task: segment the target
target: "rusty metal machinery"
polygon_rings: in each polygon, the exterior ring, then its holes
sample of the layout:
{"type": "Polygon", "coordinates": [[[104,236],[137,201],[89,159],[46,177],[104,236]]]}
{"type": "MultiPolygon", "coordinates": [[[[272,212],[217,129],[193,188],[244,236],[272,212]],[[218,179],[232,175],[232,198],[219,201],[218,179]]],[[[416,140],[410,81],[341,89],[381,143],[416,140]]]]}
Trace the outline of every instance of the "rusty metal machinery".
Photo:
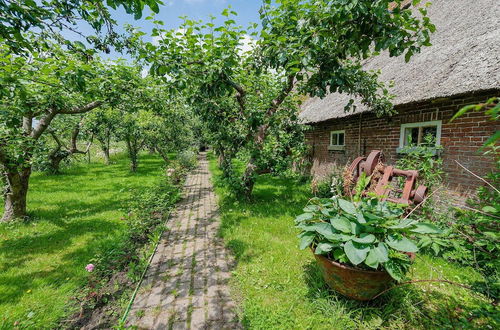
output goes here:
{"type": "Polygon", "coordinates": [[[348,169],[352,175],[353,181],[355,184],[363,171],[367,176],[371,176],[371,181],[369,186],[376,195],[384,197],[382,199],[401,204],[420,203],[424,200],[427,193],[427,187],[422,185],[416,187],[416,180],[418,176],[418,171],[414,170],[402,170],[383,164],[384,159],[382,151],[374,150],[366,157],[359,157],[354,160],[348,169]],[[404,184],[402,181],[404,178],[404,184]]]}

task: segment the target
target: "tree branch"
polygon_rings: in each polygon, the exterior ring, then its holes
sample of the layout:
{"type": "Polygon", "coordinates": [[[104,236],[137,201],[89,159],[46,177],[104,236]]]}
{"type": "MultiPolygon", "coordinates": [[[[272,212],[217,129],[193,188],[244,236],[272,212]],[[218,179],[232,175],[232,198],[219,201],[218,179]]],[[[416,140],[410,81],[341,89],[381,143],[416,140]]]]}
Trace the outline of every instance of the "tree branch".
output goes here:
{"type": "Polygon", "coordinates": [[[59,110],[58,113],[61,114],[79,114],[88,112],[102,105],[105,102],[99,101],[96,101],[92,102],[80,107],[76,107],[72,109],[68,110],[59,110]]]}
{"type": "Polygon", "coordinates": [[[70,146],[70,151],[71,153],[75,153],[78,152],[77,144],[77,140],[80,130],[80,123],[78,123],[75,127],[72,132],[70,146]]]}
{"type": "Polygon", "coordinates": [[[33,139],[37,140],[43,133],[48,127],[54,118],[57,114],[56,110],[51,109],[42,119],[40,119],[39,123],[35,129],[30,134],[33,139]]]}
{"type": "Polygon", "coordinates": [[[456,160],[455,161],[456,163],[465,170],[472,175],[478,179],[484,182],[485,183],[498,193],[500,194],[500,191],[491,184],[488,181],[477,175],[468,169],[456,160]]]}
{"type": "MultiPolygon", "coordinates": [[[[287,83],[283,88],[280,93],[276,98],[272,100],[271,104],[267,111],[266,110],[265,118],[269,118],[278,110],[280,106],[293,89],[294,85],[295,78],[294,74],[287,77],[287,83]]],[[[266,123],[259,126],[257,134],[254,137],[255,142],[260,146],[266,138],[268,127],[269,129],[269,124],[266,123]]]]}
{"type": "Polygon", "coordinates": [[[236,95],[236,99],[239,105],[240,109],[240,113],[243,117],[245,110],[245,102],[246,92],[241,85],[238,84],[232,80],[226,75],[224,74],[225,77],[227,81],[230,85],[232,87],[237,91],[236,95]]]}
{"type": "Polygon", "coordinates": [[[55,133],[54,131],[50,130],[49,132],[53,139],[54,139],[58,146],[58,147],[57,151],[58,150],[63,147],[67,149],[67,147],[63,144],[55,133]]]}
{"type": "Polygon", "coordinates": [[[23,130],[26,135],[30,135],[32,131],[33,116],[32,114],[28,114],[28,115],[23,117],[23,130]]]}
{"type": "Polygon", "coordinates": [[[266,116],[270,116],[274,114],[290,93],[293,89],[295,80],[295,75],[291,75],[287,77],[287,82],[286,84],[278,96],[272,101],[271,105],[266,113],[266,116]]]}

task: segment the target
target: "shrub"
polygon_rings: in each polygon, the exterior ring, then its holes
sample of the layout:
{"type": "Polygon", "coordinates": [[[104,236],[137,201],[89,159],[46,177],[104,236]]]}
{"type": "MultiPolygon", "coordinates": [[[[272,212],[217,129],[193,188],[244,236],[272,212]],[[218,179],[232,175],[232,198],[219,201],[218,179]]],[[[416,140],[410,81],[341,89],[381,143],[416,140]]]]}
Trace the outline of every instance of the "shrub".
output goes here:
{"type": "MultiPolygon", "coordinates": [[[[448,226],[453,237],[453,241],[446,254],[448,258],[474,267],[481,270],[485,275],[490,276],[500,268],[500,263],[497,256],[500,252],[499,217],[500,219],[500,195],[497,190],[490,187],[483,186],[478,189],[478,200],[469,200],[469,205],[468,209],[455,209],[454,218],[442,217],[441,219],[448,226]]],[[[500,171],[496,171],[488,176],[489,182],[495,187],[500,186],[500,171]]],[[[500,169],[500,163],[497,163],[498,168],[500,169]]]]}
{"type": "Polygon", "coordinates": [[[344,182],[343,174],[343,170],[339,167],[335,166],[330,174],[324,178],[320,179],[313,179],[311,183],[311,191],[314,196],[321,198],[326,198],[331,197],[335,195],[338,196],[342,195],[344,182]]]}
{"type": "Polygon", "coordinates": [[[177,159],[177,160],[181,166],[185,168],[190,170],[196,168],[198,164],[198,162],[197,153],[192,150],[185,150],[178,154],[177,159]]]}
{"type": "Polygon", "coordinates": [[[443,149],[442,146],[435,146],[435,138],[428,134],[424,139],[424,144],[419,146],[407,146],[402,149],[401,152],[404,156],[397,161],[397,167],[404,170],[419,170],[419,175],[418,180],[420,184],[426,185],[430,189],[438,185],[443,181],[444,171],[442,167],[443,160],[439,155],[443,149]]]}

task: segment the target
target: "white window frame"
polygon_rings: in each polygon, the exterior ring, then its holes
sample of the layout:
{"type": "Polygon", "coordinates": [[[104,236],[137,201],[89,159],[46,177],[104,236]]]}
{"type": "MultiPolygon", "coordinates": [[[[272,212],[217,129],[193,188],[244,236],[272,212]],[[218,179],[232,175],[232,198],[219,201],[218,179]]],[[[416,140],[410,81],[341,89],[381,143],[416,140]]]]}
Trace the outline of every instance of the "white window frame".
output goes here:
{"type": "Polygon", "coordinates": [[[442,145],[441,144],[441,137],[442,123],[441,119],[436,121],[431,121],[421,122],[402,124],[400,130],[400,136],[399,147],[400,149],[405,147],[405,130],[408,128],[413,128],[429,126],[436,126],[437,130],[436,131],[436,146],[442,145]]]}
{"type": "Polygon", "coordinates": [[[343,150],[345,149],[346,137],[345,130],[337,130],[335,131],[330,131],[329,140],[329,145],[328,150],[343,150]],[[332,135],[334,134],[343,134],[344,136],[344,144],[342,145],[333,145],[332,142],[332,135]]]}

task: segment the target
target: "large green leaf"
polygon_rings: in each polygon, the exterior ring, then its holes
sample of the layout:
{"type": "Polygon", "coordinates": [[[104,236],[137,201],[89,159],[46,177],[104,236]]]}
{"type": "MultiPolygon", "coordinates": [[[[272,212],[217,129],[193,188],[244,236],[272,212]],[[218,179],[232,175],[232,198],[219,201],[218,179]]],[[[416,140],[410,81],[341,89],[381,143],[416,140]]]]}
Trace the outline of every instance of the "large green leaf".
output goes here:
{"type": "Polygon", "coordinates": [[[319,210],[319,206],[317,205],[306,205],[308,206],[304,207],[303,211],[306,212],[315,212],[319,210]]]}
{"type": "Polygon", "coordinates": [[[416,244],[410,240],[403,236],[399,239],[393,235],[391,235],[387,238],[386,242],[390,247],[396,250],[403,252],[417,252],[418,248],[416,244]]]}
{"type": "Polygon", "coordinates": [[[304,232],[310,231],[311,232],[315,232],[316,230],[316,226],[315,228],[314,224],[299,223],[296,227],[300,229],[304,232]]]}
{"type": "Polygon", "coordinates": [[[376,251],[375,248],[371,248],[364,262],[366,265],[374,269],[377,269],[379,265],[379,259],[376,251]]]}
{"type": "Polygon", "coordinates": [[[368,244],[373,243],[376,239],[376,237],[374,235],[365,233],[363,233],[358,237],[356,237],[352,239],[354,242],[368,244]]]}
{"type": "Polygon", "coordinates": [[[384,268],[389,274],[392,278],[399,282],[403,280],[405,274],[396,262],[392,260],[388,260],[384,265],[384,268]]]}
{"type": "Polygon", "coordinates": [[[347,201],[343,199],[338,199],[339,207],[345,212],[349,214],[354,215],[356,216],[357,214],[355,205],[351,202],[347,201]]]}
{"type": "Polygon", "coordinates": [[[376,255],[377,253],[378,261],[381,263],[387,262],[389,259],[388,254],[388,250],[385,244],[383,243],[379,243],[375,249],[376,255]]]}
{"type": "Polygon", "coordinates": [[[321,235],[328,239],[334,239],[335,237],[334,229],[330,223],[322,222],[318,222],[320,223],[316,223],[312,226],[314,226],[316,232],[321,235]]]}
{"type": "Polygon", "coordinates": [[[303,213],[295,218],[295,222],[298,223],[304,221],[310,220],[313,219],[314,215],[311,213],[303,213]]]}
{"type": "Polygon", "coordinates": [[[364,213],[359,212],[357,215],[357,221],[361,224],[365,224],[366,222],[366,220],[363,214],[364,213]]]}
{"type": "Polygon", "coordinates": [[[389,228],[394,229],[401,229],[409,227],[414,224],[418,222],[412,219],[410,219],[408,218],[401,221],[397,224],[389,227],[389,228]]]}
{"type": "Polygon", "coordinates": [[[484,144],[486,146],[494,145],[499,139],[500,141],[500,130],[498,130],[490,137],[488,139],[484,144]]]}
{"type": "Polygon", "coordinates": [[[302,250],[310,246],[316,236],[314,232],[306,232],[301,235],[299,247],[302,250]]]}
{"type": "Polygon", "coordinates": [[[330,219],[330,222],[331,224],[335,229],[345,233],[352,233],[351,223],[347,218],[340,216],[330,219]]]}
{"type": "Polygon", "coordinates": [[[413,232],[423,234],[441,234],[442,232],[442,230],[433,224],[429,223],[417,223],[415,227],[410,230],[413,232]]]}
{"type": "Polygon", "coordinates": [[[315,253],[316,254],[324,254],[329,252],[334,248],[339,246],[339,244],[330,243],[326,242],[322,242],[324,243],[320,243],[316,246],[315,253]]]}
{"type": "Polygon", "coordinates": [[[354,241],[350,241],[344,244],[344,250],[349,260],[353,265],[357,265],[361,263],[365,260],[368,253],[370,249],[368,246],[353,242],[354,241]]]}

